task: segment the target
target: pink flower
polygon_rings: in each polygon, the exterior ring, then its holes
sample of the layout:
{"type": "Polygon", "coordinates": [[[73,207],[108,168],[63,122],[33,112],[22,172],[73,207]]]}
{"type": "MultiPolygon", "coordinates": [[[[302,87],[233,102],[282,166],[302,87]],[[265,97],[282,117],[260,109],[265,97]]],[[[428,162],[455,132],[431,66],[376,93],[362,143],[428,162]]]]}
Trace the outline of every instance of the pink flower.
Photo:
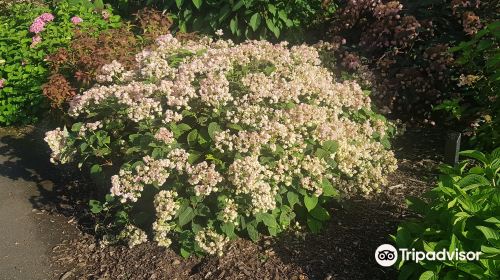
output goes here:
{"type": "Polygon", "coordinates": [[[31,47],[34,47],[35,46],[42,41],[42,40],[41,36],[37,34],[38,35],[33,36],[32,38],[32,42],[31,47]]]}
{"type": "Polygon", "coordinates": [[[0,79],[0,89],[4,87],[5,79],[1,78],[3,79],[0,79]]]}
{"type": "Polygon", "coordinates": [[[71,22],[76,25],[77,25],[82,22],[83,22],[83,19],[77,16],[75,16],[71,18],[71,22]]]}
{"type": "Polygon", "coordinates": [[[53,20],[54,20],[54,16],[50,13],[44,13],[37,18],[39,18],[43,21],[45,22],[49,22],[53,20]]]}
{"type": "Polygon", "coordinates": [[[30,27],[29,31],[33,33],[37,34],[44,30],[44,28],[45,22],[39,17],[37,17],[33,22],[31,26],[30,27]]]}

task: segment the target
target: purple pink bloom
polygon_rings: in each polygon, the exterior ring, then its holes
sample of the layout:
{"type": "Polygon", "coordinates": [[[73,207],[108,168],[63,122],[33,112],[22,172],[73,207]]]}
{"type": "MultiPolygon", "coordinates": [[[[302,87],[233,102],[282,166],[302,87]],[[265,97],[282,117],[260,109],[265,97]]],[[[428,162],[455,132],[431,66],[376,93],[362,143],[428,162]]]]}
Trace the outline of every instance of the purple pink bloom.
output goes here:
{"type": "Polygon", "coordinates": [[[44,28],[45,22],[39,17],[37,17],[33,22],[31,26],[30,27],[29,31],[33,33],[37,34],[44,30],[44,28]]]}
{"type": "Polygon", "coordinates": [[[50,22],[50,21],[54,20],[54,16],[50,13],[44,13],[37,18],[39,18],[46,23],[46,22],[50,22]]]}
{"type": "Polygon", "coordinates": [[[83,19],[77,16],[75,16],[71,18],[71,22],[76,25],[84,21],[83,20],[83,19]]]}
{"type": "Polygon", "coordinates": [[[38,35],[33,36],[32,38],[32,42],[31,47],[34,47],[35,46],[42,41],[42,40],[41,36],[37,34],[38,35]]]}

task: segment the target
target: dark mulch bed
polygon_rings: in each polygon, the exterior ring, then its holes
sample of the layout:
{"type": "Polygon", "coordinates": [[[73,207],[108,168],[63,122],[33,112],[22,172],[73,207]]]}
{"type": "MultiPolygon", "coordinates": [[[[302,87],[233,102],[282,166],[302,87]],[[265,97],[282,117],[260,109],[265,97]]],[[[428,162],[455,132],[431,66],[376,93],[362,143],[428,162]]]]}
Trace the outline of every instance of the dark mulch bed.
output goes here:
{"type": "Polygon", "coordinates": [[[20,147],[19,156],[26,159],[32,169],[36,170],[38,165],[50,179],[55,182],[51,191],[38,201],[34,201],[40,208],[64,215],[80,229],[76,235],[68,236],[67,240],[53,249],[55,276],[64,279],[396,279],[396,271],[378,266],[374,259],[374,251],[380,244],[388,243],[388,235],[395,232],[398,223],[409,215],[405,205],[405,197],[410,195],[419,196],[431,187],[435,178],[435,169],[443,149],[444,131],[435,129],[411,129],[394,141],[394,150],[399,162],[399,169],[390,176],[390,182],[383,192],[371,199],[354,198],[331,207],[332,219],[321,234],[286,234],[274,239],[264,239],[257,244],[241,239],[231,243],[226,254],[221,257],[211,257],[183,259],[170,249],[159,248],[152,243],[143,244],[132,249],[124,246],[100,247],[92,234],[93,223],[86,206],[89,192],[85,185],[85,178],[79,178],[74,171],[48,167],[46,152],[39,155],[24,151],[24,156],[22,149],[28,143],[39,145],[43,129],[36,129],[21,138],[12,138],[12,145],[20,147]]]}

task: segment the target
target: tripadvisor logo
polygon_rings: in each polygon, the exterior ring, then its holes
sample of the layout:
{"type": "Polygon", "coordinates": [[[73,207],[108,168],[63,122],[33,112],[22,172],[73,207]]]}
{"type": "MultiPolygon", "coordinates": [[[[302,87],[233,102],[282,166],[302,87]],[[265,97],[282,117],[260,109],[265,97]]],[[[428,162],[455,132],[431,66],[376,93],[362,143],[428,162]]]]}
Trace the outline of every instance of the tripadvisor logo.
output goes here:
{"type": "Polygon", "coordinates": [[[414,249],[409,250],[405,248],[401,248],[398,250],[393,246],[389,244],[383,244],[378,247],[375,252],[375,259],[379,265],[386,267],[394,265],[398,259],[398,255],[404,261],[413,261],[417,263],[423,260],[427,260],[450,261],[477,261],[482,253],[469,251],[470,252],[459,251],[456,249],[453,251],[449,251],[444,249],[440,251],[433,251],[427,252],[421,251],[417,251],[414,249]]]}

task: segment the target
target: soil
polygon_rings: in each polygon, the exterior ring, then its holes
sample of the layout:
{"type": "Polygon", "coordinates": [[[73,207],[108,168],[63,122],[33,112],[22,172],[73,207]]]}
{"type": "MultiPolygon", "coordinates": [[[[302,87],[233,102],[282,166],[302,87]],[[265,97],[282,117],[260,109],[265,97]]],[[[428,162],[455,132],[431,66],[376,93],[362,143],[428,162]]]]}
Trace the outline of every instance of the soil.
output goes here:
{"type": "MultiPolygon", "coordinates": [[[[444,131],[436,129],[408,129],[404,135],[395,139],[393,146],[400,168],[390,176],[388,185],[383,192],[371,199],[353,198],[331,206],[332,219],[321,234],[284,234],[276,238],[265,238],[256,244],[248,240],[240,239],[230,243],[227,253],[221,257],[192,257],[185,260],[172,250],[160,248],[151,243],[142,244],[131,249],[125,246],[101,247],[93,235],[93,222],[85,204],[88,199],[90,184],[78,171],[63,167],[55,167],[48,162],[48,152],[42,141],[44,129],[39,126],[21,132],[3,131],[1,140],[8,148],[9,154],[18,158],[17,165],[38,174],[36,178],[28,177],[39,190],[28,198],[30,208],[22,211],[43,211],[42,235],[31,235],[26,238],[36,240],[51,240],[36,251],[28,247],[20,249],[26,254],[34,254],[34,258],[42,259],[51,266],[42,270],[49,278],[40,277],[22,278],[18,279],[396,279],[397,273],[391,268],[384,268],[376,264],[374,257],[375,248],[389,241],[389,235],[395,232],[399,222],[411,215],[405,205],[405,196],[420,196],[433,185],[437,165],[440,161],[444,143],[444,131]],[[45,230],[46,220],[54,220],[52,229],[45,230]],[[51,186],[44,189],[44,184],[51,186]]],[[[0,279],[17,279],[2,274],[6,264],[0,262],[0,279]]],[[[8,178],[5,161],[0,167],[1,175],[8,178]]],[[[0,215],[2,228],[12,222],[0,215]]],[[[4,185],[0,180],[0,200],[4,185]]],[[[7,262],[14,263],[20,260],[13,258],[7,262]]],[[[0,251],[3,258],[2,242],[0,243],[0,251]]],[[[19,200],[27,196],[19,196],[19,200]]],[[[31,222],[31,226],[39,226],[31,222]]]]}

